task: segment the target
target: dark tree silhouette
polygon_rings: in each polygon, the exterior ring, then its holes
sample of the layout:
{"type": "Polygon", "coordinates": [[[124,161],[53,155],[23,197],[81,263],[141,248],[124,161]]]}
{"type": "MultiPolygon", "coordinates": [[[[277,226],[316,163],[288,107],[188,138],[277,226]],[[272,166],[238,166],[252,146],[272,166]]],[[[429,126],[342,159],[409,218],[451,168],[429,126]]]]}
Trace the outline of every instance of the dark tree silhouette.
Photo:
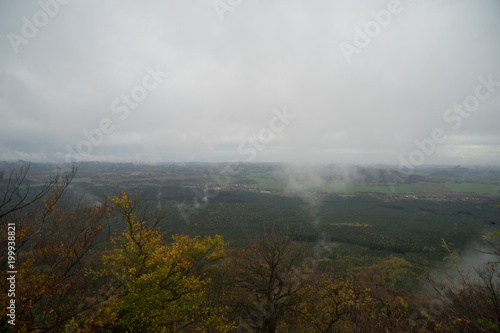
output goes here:
{"type": "Polygon", "coordinates": [[[291,237],[274,231],[253,242],[249,248],[238,251],[226,262],[221,272],[223,288],[221,302],[230,308],[233,318],[239,318],[238,324],[240,329],[249,329],[257,332],[270,333],[275,332],[282,321],[292,313],[294,308],[304,300],[307,293],[310,289],[308,286],[313,274],[312,263],[305,255],[303,248],[293,241],[291,237]]]}

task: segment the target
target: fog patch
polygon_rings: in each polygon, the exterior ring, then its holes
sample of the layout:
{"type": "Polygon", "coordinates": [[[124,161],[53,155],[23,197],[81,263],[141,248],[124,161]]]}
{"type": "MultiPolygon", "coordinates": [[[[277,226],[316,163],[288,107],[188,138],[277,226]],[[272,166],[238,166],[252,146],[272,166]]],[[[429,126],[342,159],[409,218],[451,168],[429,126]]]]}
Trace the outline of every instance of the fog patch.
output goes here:
{"type": "MultiPolygon", "coordinates": [[[[494,263],[499,261],[499,256],[494,254],[494,250],[490,245],[485,242],[473,242],[462,251],[458,251],[458,258],[455,259],[456,267],[451,259],[449,254],[443,254],[443,262],[441,266],[434,269],[430,274],[431,285],[425,287],[432,288],[432,283],[440,286],[445,285],[451,287],[460,288],[464,286],[464,279],[471,284],[482,284],[481,275],[493,269],[495,272],[492,276],[491,283],[500,283],[500,272],[495,267],[494,263]]],[[[450,249],[453,253],[454,250],[451,246],[450,249]]]]}
{"type": "Polygon", "coordinates": [[[80,185],[76,184],[73,184],[68,187],[68,191],[67,193],[70,199],[75,202],[80,206],[94,206],[102,204],[103,200],[94,194],[84,188],[80,185]]]}
{"type": "Polygon", "coordinates": [[[286,192],[295,194],[302,198],[311,214],[313,218],[313,226],[317,227],[321,223],[321,219],[319,215],[321,206],[326,195],[318,191],[326,185],[327,169],[324,165],[301,163],[303,164],[286,164],[283,171],[287,177],[287,181],[286,192]]]}

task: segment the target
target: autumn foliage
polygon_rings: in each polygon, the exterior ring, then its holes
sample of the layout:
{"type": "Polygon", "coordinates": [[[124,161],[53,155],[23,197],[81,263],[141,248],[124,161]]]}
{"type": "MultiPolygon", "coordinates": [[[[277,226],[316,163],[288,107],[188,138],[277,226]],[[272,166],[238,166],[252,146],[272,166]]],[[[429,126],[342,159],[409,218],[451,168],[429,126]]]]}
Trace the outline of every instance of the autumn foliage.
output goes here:
{"type": "MultiPolygon", "coordinates": [[[[16,312],[17,316],[16,325],[17,331],[60,331],[72,317],[94,305],[88,302],[89,281],[85,277],[85,272],[90,262],[90,254],[98,242],[97,236],[101,233],[110,212],[110,207],[105,204],[90,206],[80,206],[69,208],[62,195],[72,178],[71,174],[60,183],[54,183],[52,189],[46,193],[42,203],[39,207],[26,206],[27,210],[11,210],[2,217],[2,243],[6,245],[6,227],[9,223],[15,225],[16,233],[16,312]]],[[[3,328],[7,326],[5,308],[3,305],[0,311],[3,328]]],[[[6,272],[2,271],[2,290],[6,290],[6,272]]],[[[7,303],[7,293],[1,293],[2,305],[7,303]]],[[[2,267],[6,267],[6,256],[1,256],[2,267]]]]}
{"type": "Polygon", "coordinates": [[[217,309],[205,307],[205,289],[209,279],[203,272],[203,266],[224,256],[223,249],[225,245],[220,236],[200,238],[201,237],[190,238],[185,235],[173,235],[170,242],[166,242],[162,233],[147,225],[147,221],[137,219],[135,195],[132,199],[126,193],[108,198],[127,224],[122,235],[111,239],[116,246],[102,256],[103,268],[94,273],[99,276],[108,276],[116,292],[102,306],[101,315],[96,322],[106,327],[142,331],[170,332],[188,328],[195,329],[200,326],[213,325],[218,327],[222,322],[217,309]]]}
{"type": "MultiPolygon", "coordinates": [[[[63,194],[72,176],[55,183],[41,197],[27,205],[15,204],[1,215],[1,243],[6,244],[6,225],[16,223],[17,277],[16,294],[17,314],[16,331],[23,332],[323,332],[499,332],[500,297],[497,266],[500,255],[496,233],[484,238],[491,248],[488,253],[497,258],[478,271],[479,279],[473,280],[460,270],[457,254],[444,243],[452,261],[452,268],[460,273],[462,285],[458,286],[434,284],[436,299],[412,303],[410,294],[400,288],[401,282],[413,274],[412,265],[401,257],[391,257],[379,264],[346,273],[338,272],[334,261],[319,254],[321,249],[313,251],[294,241],[293,235],[275,230],[268,231],[242,249],[227,251],[227,245],[221,236],[167,235],[157,227],[162,214],[142,206],[137,196],[123,192],[95,205],[70,205],[63,194]],[[120,227],[113,236],[109,229],[110,219],[120,227]]],[[[6,274],[3,270],[1,300],[4,305],[8,301],[6,274]]],[[[14,330],[6,321],[6,306],[0,309],[2,331],[14,330]]],[[[7,256],[1,255],[1,263],[5,266],[7,256]]]]}

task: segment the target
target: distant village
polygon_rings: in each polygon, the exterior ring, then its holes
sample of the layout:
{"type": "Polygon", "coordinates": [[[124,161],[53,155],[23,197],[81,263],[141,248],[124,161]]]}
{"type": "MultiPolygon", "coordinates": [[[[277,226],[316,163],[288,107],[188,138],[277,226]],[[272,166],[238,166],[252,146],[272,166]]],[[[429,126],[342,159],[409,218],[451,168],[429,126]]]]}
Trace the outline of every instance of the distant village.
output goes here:
{"type": "MultiPolygon", "coordinates": [[[[485,196],[474,193],[462,193],[458,192],[438,193],[422,193],[418,194],[398,193],[393,193],[389,194],[377,192],[358,192],[354,193],[336,192],[339,196],[351,198],[361,196],[367,196],[379,199],[388,202],[392,202],[404,200],[423,200],[439,202],[451,202],[462,201],[475,202],[479,204],[491,201],[493,199],[489,196],[485,196]]],[[[258,193],[279,195],[292,196],[298,192],[283,191],[271,188],[262,188],[241,184],[230,184],[223,186],[219,186],[216,184],[207,184],[207,188],[210,190],[231,191],[244,191],[258,193]]]]}

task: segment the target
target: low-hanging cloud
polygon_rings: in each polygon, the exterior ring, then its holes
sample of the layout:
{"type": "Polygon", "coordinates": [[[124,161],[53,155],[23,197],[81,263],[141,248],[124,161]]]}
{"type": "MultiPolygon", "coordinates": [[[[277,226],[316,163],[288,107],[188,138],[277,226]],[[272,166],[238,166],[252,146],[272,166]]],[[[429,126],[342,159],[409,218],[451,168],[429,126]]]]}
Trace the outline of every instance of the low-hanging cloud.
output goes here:
{"type": "MultiPolygon", "coordinates": [[[[0,3],[0,59],[0,160],[28,159],[34,161],[67,160],[66,146],[76,147],[102,118],[111,119],[117,127],[85,156],[85,160],[157,162],[172,161],[227,161],[240,159],[237,148],[248,135],[265,126],[275,105],[287,105],[298,117],[270,147],[257,156],[256,162],[268,161],[330,163],[399,163],[398,156],[407,156],[416,149],[415,141],[430,137],[434,128],[443,125],[443,112],[472,93],[480,76],[500,81],[500,43],[496,34],[500,27],[496,14],[500,8],[498,1],[471,2],[399,1],[401,8],[360,53],[353,54],[348,64],[338,44],[354,42],[358,28],[364,29],[376,14],[388,9],[389,1],[351,1],[306,3],[297,0],[268,3],[244,2],[220,18],[211,1],[175,2],[152,1],[146,5],[132,1],[79,1],[42,0],[0,3]],[[160,63],[170,76],[121,122],[110,106],[117,97],[132,90],[145,77],[144,69],[160,63]],[[27,43],[12,45],[13,34],[27,39],[27,43]],[[31,27],[32,34],[25,36],[31,27]]],[[[499,91],[483,102],[477,110],[426,160],[425,164],[473,164],[494,165],[500,162],[499,116],[500,95],[499,91]]]]}

